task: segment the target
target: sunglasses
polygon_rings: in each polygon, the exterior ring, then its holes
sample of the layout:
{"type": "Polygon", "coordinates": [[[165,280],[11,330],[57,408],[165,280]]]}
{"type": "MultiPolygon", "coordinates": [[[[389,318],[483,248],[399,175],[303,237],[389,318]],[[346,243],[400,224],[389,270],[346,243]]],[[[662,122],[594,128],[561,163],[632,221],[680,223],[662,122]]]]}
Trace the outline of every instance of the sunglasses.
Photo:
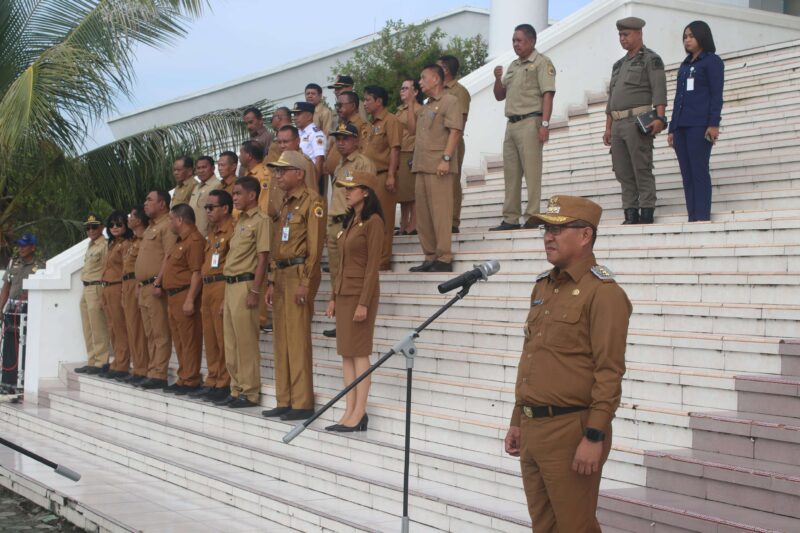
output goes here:
{"type": "Polygon", "coordinates": [[[207,204],[203,206],[206,211],[212,211],[216,208],[220,207],[220,205],[207,204]]]}
{"type": "Polygon", "coordinates": [[[109,224],[109,228],[125,228],[126,226],[124,223],[120,222],[113,222],[109,224]]]}

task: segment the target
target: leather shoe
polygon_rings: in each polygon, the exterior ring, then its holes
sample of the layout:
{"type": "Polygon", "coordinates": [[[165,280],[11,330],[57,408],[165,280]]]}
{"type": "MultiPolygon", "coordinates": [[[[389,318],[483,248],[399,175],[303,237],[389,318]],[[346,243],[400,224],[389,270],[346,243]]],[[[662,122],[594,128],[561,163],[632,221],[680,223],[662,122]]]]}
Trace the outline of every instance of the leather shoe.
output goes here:
{"type": "Polygon", "coordinates": [[[230,387],[222,387],[218,388],[213,388],[211,392],[204,396],[200,397],[203,401],[215,402],[222,400],[230,396],[230,387]]]}
{"type": "Polygon", "coordinates": [[[363,431],[367,430],[368,424],[368,415],[365,413],[359,423],[355,426],[347,426],[342,424],[338,425],[332,429],[330,431],[347,433],[345,432],[356,432],[363,431]]]}
{"type": "Polygon", "coordinates": [[[219,400],[213,401],[214,405],[221,406],[225,406],[233,402],[238,400],[238,398],[230,395],[229,395],[224,398],[219,400]]]}
{"type": "Polygon", "coordinates": [[[452,226],[451,231],[451,233],[456,234],[460,233],[460,230],[458,226],[452,226]]]}
{"type": "Polygon", "coordinates": [[[434,261],[424,261],[423,263],[417,266],[409,268],[410,273],[411,272],[427,272],[430,268],[434,261]]]}
{"type": "Polygon", "coordinates": [[[85,373],[89,375],[97,375],[101,373],[101,368],[99,367],[87,366],[89,367],[86,367],[85,373]]]}
{"type": "Polygon", "coordinates": [[[202,387],[198,385],[199,386],[179,386],[177,390],[175,391],[175,395],[178,396],[188,395],[195,392],[199,391],[202,387]]]}
{"type": "Polygon", "coordinates": [[[226,405],[230,408],[240,408],[253,407],[257,407],[259,404],[251,401],[246,397],[242,395],[235,400],[226,405]]]}
{"type": "Polygon", "coordinates": [[[336,328],[332,328],[334,329],[324,330],[323,332],[323,336],[330,338],[336,338],[336,328]]]}
{"type": "Polygon", "coordinates": [[[277,406],[277,407],[267,410],[262,411],[261,415],[268,418],[273,417],[278,417],[283,415],[291,411],[291,407],[287,406],[277,406]]]}
{"type": "Polygon", "coordinates": [[[175,393],[179,390],[181,386],[176,382],[171,385],[166,385],[168,386],[163,387],[163,392],[171,393],[175,393]]]}
{"type": "Polygon", "coordinates": [[[133,385],[137,385],[146,379],[146,376],[143,376],[132,374],[128,376],[118,380],[124,383],[133,385]]]}
{"type": "Polygon", "coordinates": [[[215,388],[208,386],[204,386],[199,388],[193,391],[187,393],[190,398],[198,398],[203,397],[211,393],[215,388]]]}
{"type": "Polygon", "coordinates": [[[86,366],[76,368],[75,367],[74,372],[79,374],[86,373],[89,368],[93,368],[92,367],[88,365],[84,365],[86,366]]]}
{"type": "Polygon", "coordinates": [[[489,228],[489,231],[502,231],[515,230],[520,229],[521,226],[518,224],[512,224],[502,221],[501,224],[495,227],[489,228]]]}
{"type": "Polygon", "coordinates": [[[432,264],[427,271],[430,272],[452,272],[453,268],[452,263],[447,263],[440,261],[436,260],[432,264]]]}
{"type": "Polygon", "coordinates": [[[540,227],[541,223],[537,221],[532,218],[529,218],[525,223],[523,226],[523,229],[537,229],[540,227]]]}
{"type": "Polygon", "coordinates": [[[168,383],[166,379],[147,378],[146,380],[142,381],[139,385],[142,389],[146,389],[148,390],[153,389],[157,389],[166,387],[168,383]]]}
{"type": "Polygon", "coordinates": [[[338,432],[338,428],[341,427],[341,424],[335,424],[325,427],[326,432],[327,431],[332,432],[338,432]]]}
{"type": "Polygon", "coordinates": [[[314,414],[314,409],[292,409],[280,416],[280,419],[284,421],[303,420],[308,418],[314,414]]]}

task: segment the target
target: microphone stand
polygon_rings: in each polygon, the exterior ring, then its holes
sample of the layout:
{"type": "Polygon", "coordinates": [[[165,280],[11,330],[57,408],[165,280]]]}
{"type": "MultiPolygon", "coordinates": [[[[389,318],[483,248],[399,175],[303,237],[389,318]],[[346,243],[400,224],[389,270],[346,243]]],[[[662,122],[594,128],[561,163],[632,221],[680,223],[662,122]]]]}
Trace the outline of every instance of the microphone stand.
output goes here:
{"type": "Polygon", "coordinates": [[[0,437],[0,444],[9,448],[53,469],[54,472],[71,480],[76,482],[80,480],[81,476],[80,474],[62,465],[57,464],[22,447],[0,437]]]}
{"type": "Polygon", "coordinates": [[[415,342],[421,332],[452,306],[467,295],[471,287],[478,280],[471,280],[466,283],[456,295],[420,325],[398,342],[383,356],[321,408],[310,417],[296,426],[282,438],[283,442],[288,444],[324,413],[368,376],[394,355],[400,353],[405,356],[407,374],[406,379],[405,441],[404,460],[403,505],[402,532],[407,533],[409,529],[408,500],[409,486],[410,451],[411,416],[411,400],[414,359],[417,353],[415,342]]]}

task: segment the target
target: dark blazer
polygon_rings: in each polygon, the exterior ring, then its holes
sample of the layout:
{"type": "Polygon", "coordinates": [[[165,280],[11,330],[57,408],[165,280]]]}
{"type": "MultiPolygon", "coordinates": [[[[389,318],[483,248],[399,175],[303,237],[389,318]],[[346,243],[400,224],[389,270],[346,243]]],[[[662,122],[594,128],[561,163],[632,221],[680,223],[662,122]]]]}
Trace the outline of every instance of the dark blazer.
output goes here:
{"type": "Polygon", "coordinates": [[[723,100],[724,64],[717,54],[702,52],[694,62],[689,54],[679,68],[672,116],[669,126],[670,134],[678,127],[718,127],[720,123],[723,100]],[[694,80],[694,91],[687,90],[688,80],[691,76],[694,80]]]}

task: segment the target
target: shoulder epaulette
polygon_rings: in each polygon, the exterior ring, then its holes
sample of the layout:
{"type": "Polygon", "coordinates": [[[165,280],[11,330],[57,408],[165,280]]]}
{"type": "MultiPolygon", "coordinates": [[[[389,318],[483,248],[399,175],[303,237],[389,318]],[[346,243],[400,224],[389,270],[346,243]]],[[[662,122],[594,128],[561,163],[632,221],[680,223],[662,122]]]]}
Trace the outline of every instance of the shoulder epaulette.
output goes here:
{"type": "Polygon", "coordinates": [[[615,276],[613,272],[605,266],[600,265],[596,265],[591,268],[591,272],[599,279],[606,282],[613,281],[615,276]]]}
{"type": "Polygon", "coordinates": [[[550,269],[539,274],[536,278],[536,282],[537,282],[548,277],[550,273],[550,269]]]}

